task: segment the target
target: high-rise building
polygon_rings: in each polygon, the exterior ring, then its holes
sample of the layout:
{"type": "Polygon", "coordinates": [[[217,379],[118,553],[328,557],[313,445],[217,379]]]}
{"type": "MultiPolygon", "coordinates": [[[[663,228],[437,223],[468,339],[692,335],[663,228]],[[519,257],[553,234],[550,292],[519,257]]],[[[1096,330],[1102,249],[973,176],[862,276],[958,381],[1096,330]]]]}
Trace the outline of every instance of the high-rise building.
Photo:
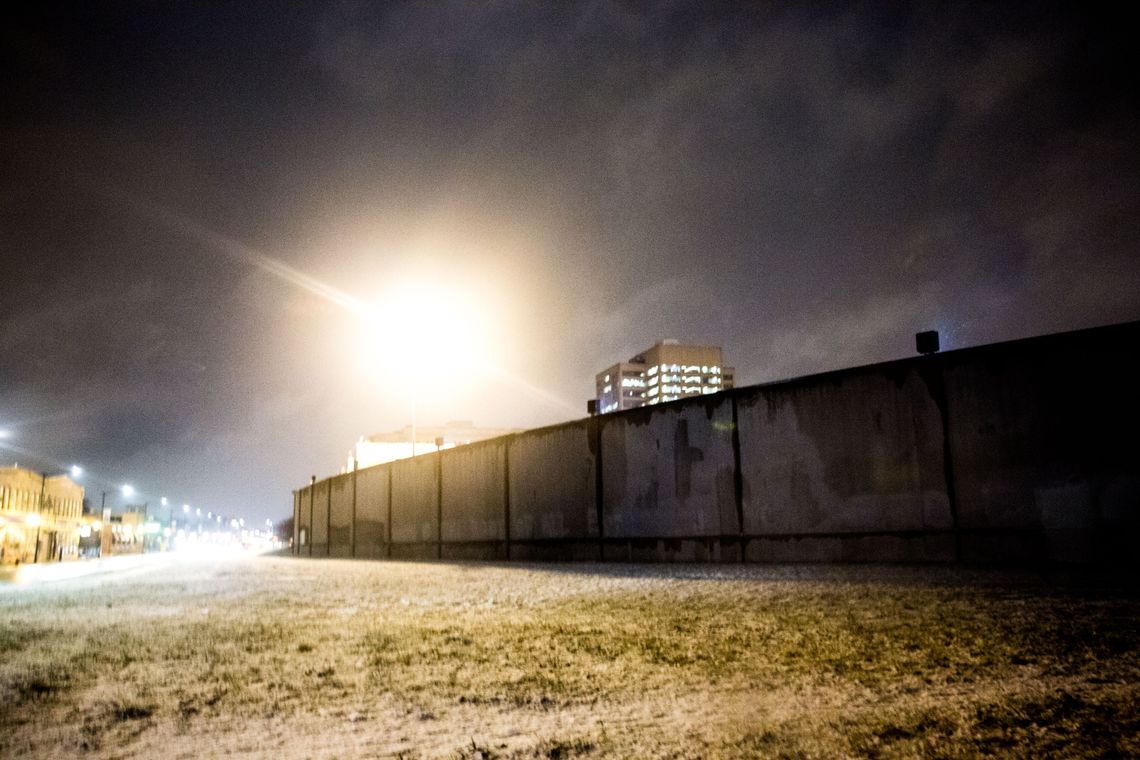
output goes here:
{"type": "Polygon", "coordinates": [[[734,368],[724,366],[721,347],[681,344],[678,340],[666,339],[626,361],[616,364],[596,375],[597,413],[606,413],[671,401],[695,395],[714,393],[734,386],[734,368]]]}

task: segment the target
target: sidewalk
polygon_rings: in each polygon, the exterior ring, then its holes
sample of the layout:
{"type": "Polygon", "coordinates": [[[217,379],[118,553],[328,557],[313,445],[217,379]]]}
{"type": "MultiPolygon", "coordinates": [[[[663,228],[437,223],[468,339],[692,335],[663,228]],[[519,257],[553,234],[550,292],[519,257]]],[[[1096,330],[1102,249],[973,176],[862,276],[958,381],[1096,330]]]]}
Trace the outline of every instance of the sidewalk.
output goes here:
{"type": "Polygon", "coordinates": [[[171,553],[161,553],[124,555],[101,558],[0,567],[0,590],[15,587],[21,587],[108,573],[119,573],[135,569],[168,564],[173,558],[171,553]]]}

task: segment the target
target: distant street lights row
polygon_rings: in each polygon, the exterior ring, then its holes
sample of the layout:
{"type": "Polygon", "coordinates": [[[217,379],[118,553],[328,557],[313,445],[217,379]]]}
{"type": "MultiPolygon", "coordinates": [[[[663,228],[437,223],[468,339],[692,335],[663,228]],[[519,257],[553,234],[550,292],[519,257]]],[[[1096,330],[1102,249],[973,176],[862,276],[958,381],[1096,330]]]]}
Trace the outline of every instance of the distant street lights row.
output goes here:
{"type": "MultiPolygon", "coordinates": [[[[106,489],[101,492],[101,499],[100,508],[102,519],[108,519],[109,511],[106,502],[107,495],[119,491],[124,499],[129,499],[137,495],[137,491],[131,484],[124,484],[116,488],[106,489]]],[[[245,527],[245,519],[229,519],[220,514],[216,514],[211,511],[207,511],[205,519],[211,522],[236,528],[245,527]]],[[[163,496],[160,500],[160,504],[167,513],[168,522],[174,524],[175,508],[167,497],[163,496]]],[[[84,469],[78,465],[71,465],[70,472],[73,478],[78,478],[83,475],[84,469]]],[[[192,506],[184,503],[182,507],[182,513],[190,518],[192,506]]],[[[194,508],[193,515],[200,522],[202,518],[202,508],[194,508]]]]}
{"type": "MultiPolygon", "coordinates": [[[[55,555],[55,550],[49,547],[46,553],[41,546],[41,534],[46,531],[51,537],[50,546],[56,546],[58,539],[54,537],[60,529],[77,531],[80,542],[96,533],[102,535],[97,540],[105,547],[112,532],[104,528],[104,523],[111,522],[112,507],[108,505],[108,495],[122,494],[122,509],[132,509],[129,500],[137,498],[140,493],[129,483],[111,486],[101,490],[100,515],[83,523],[59,522],[63,514],[55,514],[55,497],[47,491],[48,479],[57,474],[67,474],[74,481],[82,483],[84,479],[106,482],[103,478],[93,477],[80,464],[56,465],[40,473],[38,508],[23,517],[22,521],[29,530],[34,529],[35,537],[29,559],[34,563],[39,563],[43,557],[50,559],[55,555]]],[[[217,535],[231,532],[244,543],[247,539],[246,521],[207,511],[204,517],[202,508],[193,508],[187,503],[181,504],[181,513],[177,513],[177,505],[163,495],[159,502],[163,510],[152,517],[149,513],[147,501],[142,504],[141,523],[135,528],[144,541],[157,534],[157,542],[171,541],[184,534],[217,535]]],[[[0,426],[0,448],[20,457],[51,461],[50,457],[41,456],[22,448],[14,443],[12,431],[0,426]]],[[[260,530],[252,529],[248,533],[259,536],[260,530]]],[[[59,559],[63,559],[64,547],[59,548],[59,559]]],[[[127,526],[126,536],[132,532],[127,526]]]]}

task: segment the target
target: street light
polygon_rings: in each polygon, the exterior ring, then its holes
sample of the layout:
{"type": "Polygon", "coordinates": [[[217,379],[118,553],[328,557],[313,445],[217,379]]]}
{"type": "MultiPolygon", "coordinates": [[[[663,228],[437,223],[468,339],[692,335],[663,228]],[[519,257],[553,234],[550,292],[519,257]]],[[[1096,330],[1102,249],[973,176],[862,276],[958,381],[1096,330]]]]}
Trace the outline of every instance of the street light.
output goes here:
{"type": "MultiPolygon", "coordinates": [[[[129,498],[134,495],[135,491],[133,487],[128,484],[124,484],[120,488],[122,494],[124,498],[129,498]]],[[[103,489],[101,499],[101,511],[104,513],[102,518],[106,519],[107,516],[105,502],[106,496],[110,491],[103,489]]]]}

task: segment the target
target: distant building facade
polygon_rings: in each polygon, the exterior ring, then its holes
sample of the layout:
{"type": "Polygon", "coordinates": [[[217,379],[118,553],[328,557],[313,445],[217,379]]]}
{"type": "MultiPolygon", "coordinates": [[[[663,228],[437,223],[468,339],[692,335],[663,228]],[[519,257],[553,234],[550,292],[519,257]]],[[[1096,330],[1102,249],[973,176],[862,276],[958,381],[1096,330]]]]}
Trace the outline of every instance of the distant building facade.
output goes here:
{"type": "MultiPolygon", "coordinates": [[[[443,426],[417,426],[414,433],[415,443],[414,451],[416,455],[428,453],[437,449],[444,449],[519,432],[519,429],[475,427],[471,420],[450,421],[443,426]]],[[[360,438],[348,455],[346,473],[355,467],[362,468],[413,456],[413,427],[409,425],[400,430],[360,438]]]]}
{"type": "Polygon", "coordinates": [[[80,532],[84,522],[82,514],[84,492],[82,487],[65,475],[50,476],[14,466],[0,468],[0,564],[17,564],[77,558],[79,549],[80,532]]]}
{"type": "Polygon", "coordinates": [[[666,339],[626,361],[614,365],[596,374],[596,396],[598,413],[607,413],[672,401],[697,395],[714,393],[734,386],[734,367],[724,366],[721,347],[717,346],[682,344],[678,340],[666,339]]]}

